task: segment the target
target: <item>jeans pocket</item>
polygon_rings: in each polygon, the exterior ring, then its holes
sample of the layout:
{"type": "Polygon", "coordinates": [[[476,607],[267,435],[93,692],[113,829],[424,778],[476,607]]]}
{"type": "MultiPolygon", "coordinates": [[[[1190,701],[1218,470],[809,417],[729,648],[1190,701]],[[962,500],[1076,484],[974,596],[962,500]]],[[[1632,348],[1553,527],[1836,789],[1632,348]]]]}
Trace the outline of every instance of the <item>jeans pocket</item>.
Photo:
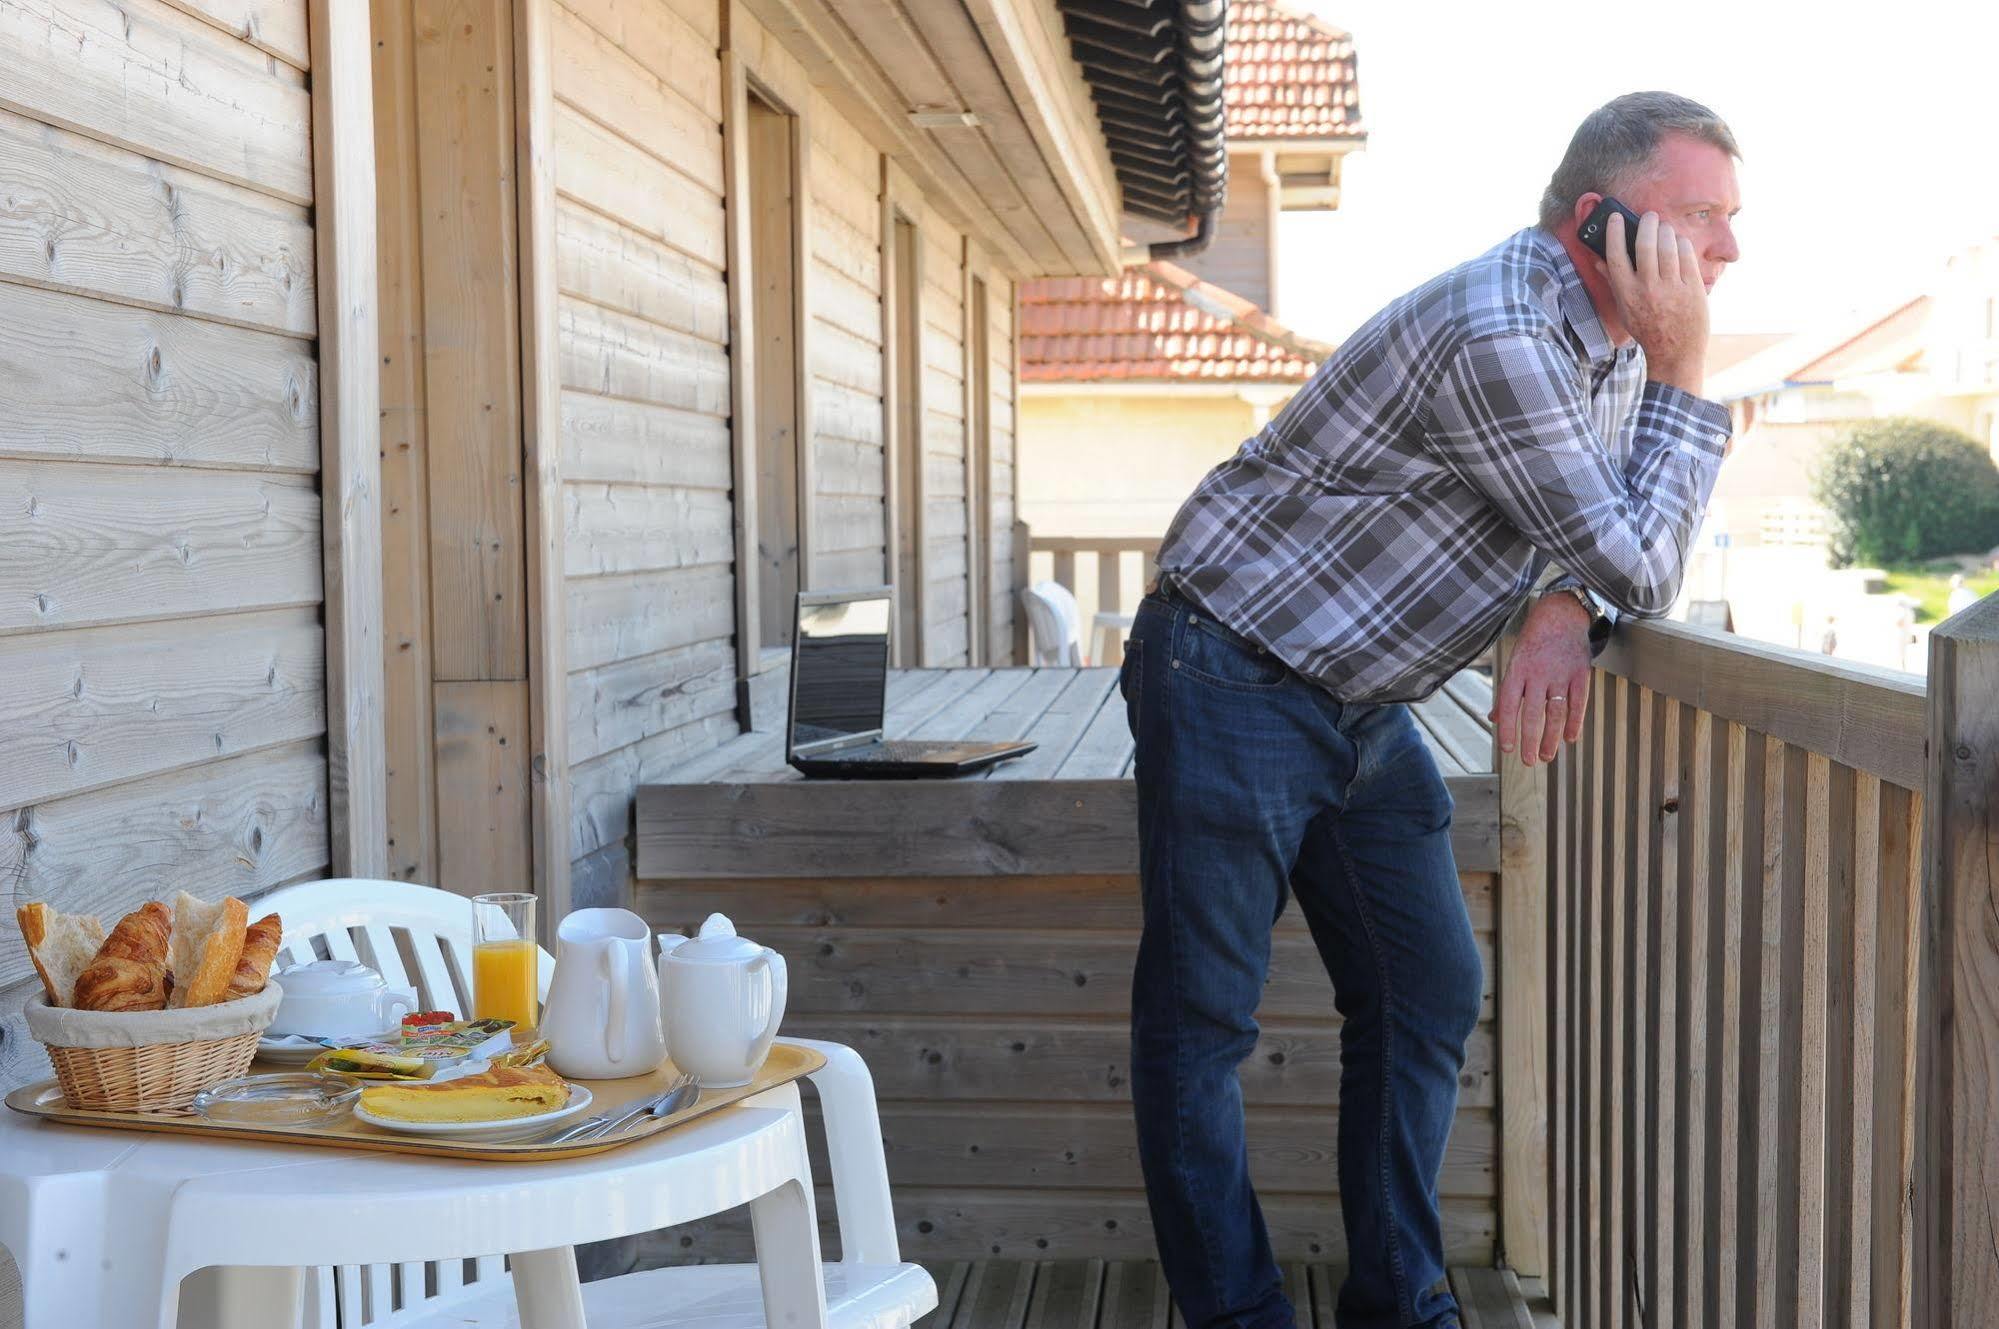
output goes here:
{"type": "Polygon", "coordinates": [[[1178,667],[1201,682],[1226,689],[1260,691],[1276,688],[1284,683],[1290,674],[1288,668],[1273,655],[1202,621],[1189,619],[1177,643],[1178,667]]]}
{"type": "Polygon", "coordinates": [[[1143,680],[1142,673],[1143,651],[1141,641],[1131,637],[1123,643],[1123,660],[1119,675],[1119,688],[1125,703],[1128,727],[1135,741],[1139,731],[1141,694],[1143,680]]]}

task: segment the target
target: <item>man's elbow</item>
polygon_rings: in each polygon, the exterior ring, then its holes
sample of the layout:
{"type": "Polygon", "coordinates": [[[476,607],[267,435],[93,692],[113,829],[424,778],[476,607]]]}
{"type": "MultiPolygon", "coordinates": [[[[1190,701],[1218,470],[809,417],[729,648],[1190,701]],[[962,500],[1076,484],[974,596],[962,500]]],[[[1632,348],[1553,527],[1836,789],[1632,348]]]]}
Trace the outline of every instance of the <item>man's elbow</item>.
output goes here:
{"type": "Polygon", "coordinates": [[[1665,617],[1677,602],[1683,579],[1679,572],[1662,579],[1626,579],[1607,597],[1625,617],[1637,619],[1656,619],[1665,617]]]}

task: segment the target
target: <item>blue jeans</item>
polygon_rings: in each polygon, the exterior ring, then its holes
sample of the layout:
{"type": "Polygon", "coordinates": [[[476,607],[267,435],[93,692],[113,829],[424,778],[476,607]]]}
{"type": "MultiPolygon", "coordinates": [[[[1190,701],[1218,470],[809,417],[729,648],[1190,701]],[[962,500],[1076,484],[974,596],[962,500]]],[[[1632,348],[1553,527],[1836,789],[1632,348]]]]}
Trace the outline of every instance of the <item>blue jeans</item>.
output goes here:
{"type": "Polygon", "coordinates": [[[1134,974],[1132,1084],[1139,1151],[1160,1255],[1174,1297],[1191,1329],[1294,1325],[1249,1173],[1238,1066],[1255,1047],[1273,925],[1294,893],[1333,985],[1342,1018],[1337,1177],[1350,1266],[1336,1309],[1340,1329],[1458,1326],[1457,1308],[1446,1287],[1437,1187],[1469,1036],[1478,1018],[1484,979],[1450,846],[1451,798],[1406,706],[1345,705],[1181,599],[1151,594],[1137,611],[1120,681],[1135,739],[1144,925],[1134,974]]]}

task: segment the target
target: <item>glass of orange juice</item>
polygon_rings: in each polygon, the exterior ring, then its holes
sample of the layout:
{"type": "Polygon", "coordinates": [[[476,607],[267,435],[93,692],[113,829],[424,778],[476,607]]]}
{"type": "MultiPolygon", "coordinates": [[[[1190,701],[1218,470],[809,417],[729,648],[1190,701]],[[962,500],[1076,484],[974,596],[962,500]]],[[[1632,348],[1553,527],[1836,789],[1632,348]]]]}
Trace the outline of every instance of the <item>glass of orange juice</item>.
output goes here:
{"type": "Polygon", "coordinates": [[[474,1018],[513,1020],[518,1031],[532,1030],[538,1023],[537,983],[536,896],[523,893],[497,893],[473,896],[475,916],[473,966],[474,1018]]]}

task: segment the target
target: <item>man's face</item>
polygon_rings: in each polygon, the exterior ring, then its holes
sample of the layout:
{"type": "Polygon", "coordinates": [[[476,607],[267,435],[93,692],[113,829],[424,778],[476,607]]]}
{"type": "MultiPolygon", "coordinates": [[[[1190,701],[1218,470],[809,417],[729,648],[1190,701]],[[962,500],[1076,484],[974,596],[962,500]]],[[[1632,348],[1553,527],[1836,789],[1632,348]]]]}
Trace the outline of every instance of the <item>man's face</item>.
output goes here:
{"type": "Polygon", "coordinates": [[[1655,212],[1681,236],[1690,240],[1700,262],[1703,282],[1711,292],[1725,267],[1740,257],[1731,222],[1741,206],[1734,161],[1723,149],[1683,135],[1669,134],[1660,143],[1649,171],[1620,191],[1618,197],[1636,213],[1655,212]]]}

